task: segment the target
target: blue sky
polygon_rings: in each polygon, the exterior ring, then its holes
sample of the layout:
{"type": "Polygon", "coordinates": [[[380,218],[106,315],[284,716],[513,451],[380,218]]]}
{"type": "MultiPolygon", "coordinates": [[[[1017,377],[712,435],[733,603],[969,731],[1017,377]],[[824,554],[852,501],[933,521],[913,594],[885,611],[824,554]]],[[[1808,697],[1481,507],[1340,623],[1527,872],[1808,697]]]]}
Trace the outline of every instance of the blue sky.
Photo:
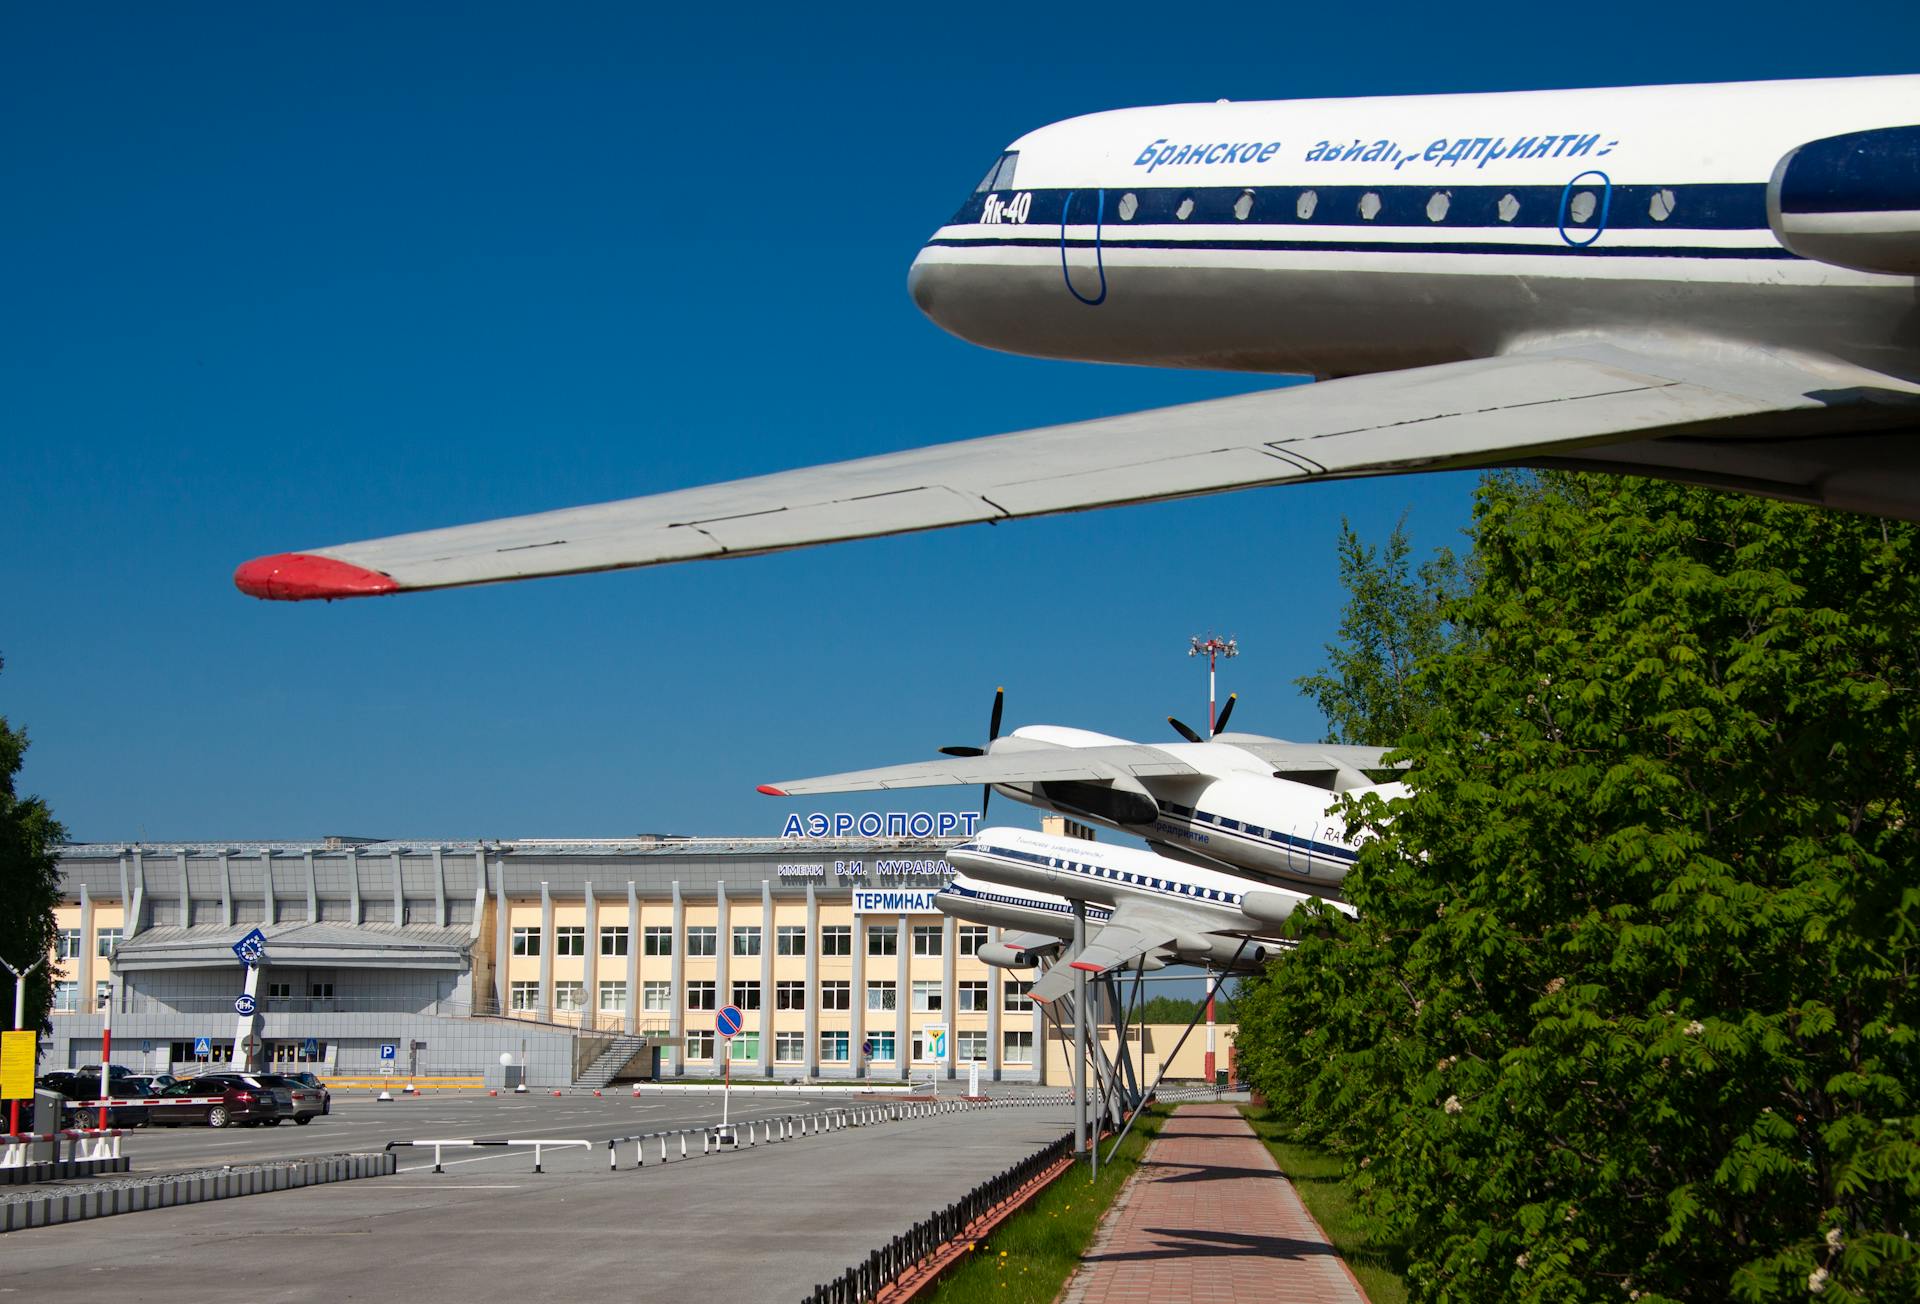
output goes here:
{"type": "MultiPolygon", "coordinates": [[[[1277,490],[714,564],[334,605],[259,604],[231,589],[233,565],[261,553],[597,500],[1261,387],[1262,378],[1105,368],[1001,356],[958,342],[921,318],[904,292],[907,263],[1010,138],[1070,114],[1140,103],[1912,71],[1920,11],[1902,0],[1821,5],[1724,5],[1175,7],[709,9],[662,18],[652,6],[13,6],[0,29],[0,511],[0,712],[33,736],[24,779],[82,839],[614,836],[642,831],[772,835],[793,806],[753,794],[756,782],[924,756],[943,743],[980,741],[994,685],[1008,686],[1008,722],[1071,723],[1156,740],[1166,713],[1204,718],[1204,671],[1183,655],[1188,635],[1214,629],[1242,641],[1222,685],[1242,692],[1238,727],[1310,739],[1324,727],[1291,680],[1320,666],[1341,605],[1333,549],[1342,515],[1377,539],[1405,512],[1421,546],[1453,541],[1470,515],[1471,475],[1277,490]]],[[[934,793],[927,806],[967,807],[976,793],[934,793]]]]}

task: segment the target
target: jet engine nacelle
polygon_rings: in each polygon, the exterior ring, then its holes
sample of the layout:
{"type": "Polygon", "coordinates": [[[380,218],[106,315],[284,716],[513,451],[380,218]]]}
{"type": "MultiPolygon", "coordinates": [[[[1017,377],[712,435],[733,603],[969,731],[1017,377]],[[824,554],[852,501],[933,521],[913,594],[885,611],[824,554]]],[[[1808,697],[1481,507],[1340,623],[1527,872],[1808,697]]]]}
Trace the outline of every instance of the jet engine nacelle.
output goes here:
{"type": "Polygon", "coordinates": [[[1046,804],[1062,811],[1087,815],[1110,824],[1126,826],[1144,826],[1153,824],[1159,817],[1159,804],[1141,783],[1129,776],[1117,776],[1109,782],[1092,782],[1075,780],[1049,781],[1035,785],[1037,796],[1046,804]]]}
{"type": "Polygon", "coordinates": [[[1012,946],[1004,942],[988,942],[980,945],[976,954],[980,960],[991,967],[1008,969],[1033,967],[1040,962],[1041,956],[1037,952],[1012,946]]]}
{"type": "Polygon", "coordinates": [[[1802,257],[1856,270],[1897,275],[1920,275],[1920,124],[1859,131],[1813,141],[1788,152],[1776,167],[1767,190],[1768,219],[1774,233],[1784,246],[1802,257]]]}
{"type": "Polygon", "coordinates": [[[1191,935],[1173,938],[1172,948],[1181,960],[1187,963],[1208,965],[1222,968],[1236,964],[1242,968],[1259,968],[1269,957],[1268,949],[1258,943],[1248,942],[1243,949],[1240,938],[1191,935]]]}

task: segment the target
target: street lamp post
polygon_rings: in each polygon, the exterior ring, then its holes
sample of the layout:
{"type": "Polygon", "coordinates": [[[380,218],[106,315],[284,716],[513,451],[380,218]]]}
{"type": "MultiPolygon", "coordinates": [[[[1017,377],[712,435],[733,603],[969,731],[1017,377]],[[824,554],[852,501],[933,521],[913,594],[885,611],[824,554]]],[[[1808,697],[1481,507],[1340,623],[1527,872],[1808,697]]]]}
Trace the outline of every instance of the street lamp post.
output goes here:
{"type": "MultiPolygon", "coordinates": [[[[1238,653],[1237,641],[1230,637],[1223,640],[1209,632],[1205,639],[1194,635],[1190,640],[1189,657],[1205,655],[1208,663],[1209,687],[1208,738],[1216,733],[1216,672],[1218,659],[1236,657],[1238,653]]],[[[1216,1042],[1215,1001],[1218,977],[1209,966],[1207,977],[1206,1014],[1206,1041],[1204,1071],[1209,1087],[1216,1081],[1216,1042]]]]}

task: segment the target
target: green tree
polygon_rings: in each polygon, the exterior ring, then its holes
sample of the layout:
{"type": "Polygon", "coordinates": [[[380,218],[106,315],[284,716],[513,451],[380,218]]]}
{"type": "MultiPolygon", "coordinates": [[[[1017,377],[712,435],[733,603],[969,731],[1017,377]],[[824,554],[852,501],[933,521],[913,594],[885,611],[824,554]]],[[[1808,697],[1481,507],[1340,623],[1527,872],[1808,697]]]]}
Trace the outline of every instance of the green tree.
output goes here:
{"type": "Polygon", "coordinates": [[[1303,911],[1300,944],[1243,998],[1241,1062],[1307,1133],[1342,1150],[1362,1205],[1412,1250],[1409,1287],[1425,1300],[1920,1299],[1920,1132],[1913,1095],[1920,1086],[1920,830],[1913,821],[1920,725],[1920,532],[1913,527],[1653,482],[1551,474],[1493,477],[1482,486],[1474,530],[1477,582],[1454,611],[1466,637],[1432,660],[1423,678],[1432,706],[1410,739],[1409,799],[1351,803],[1370,840],[1348,882],[1358,922],[1303,911]]]}
{"type": "MultiPolygon", "coordinates": [[[[28,743],[25,731],[12,729],[6,717],[0,714],[0,956],[20,967],[51,953],[55,930],[55,908],[59,900],[58,846],[65,840],[65,831],[39,797],[19,797],[15,783],[28,743]]],[[[47,1020],[53,976],[44,964],[27,978],[23,1026],[51,1031],[47,1020]]],[[[15,981],[12,974],[0,968],[0,1019],[11,1025],[15,981]]]]}
{"type": "Polygon", "coordinates": [[[1431,697],[1419,674],[1421,666],[1452,643],[1454,632],[1446,613],[1446,601],[1462,587],[1463,569],[1452,550],[1440,549],[1426,562],[1414,569],[1403,515],[1381,548],[1365,542],[1343,517],[1339,550],[1340,575],[1348,596],[1337,644],[1326,644],[1329,666],[1294,683],[1316,702],[1330,726],[1326,742],[1394,746],[1408,736],[1424,715],[1431,697]]]}

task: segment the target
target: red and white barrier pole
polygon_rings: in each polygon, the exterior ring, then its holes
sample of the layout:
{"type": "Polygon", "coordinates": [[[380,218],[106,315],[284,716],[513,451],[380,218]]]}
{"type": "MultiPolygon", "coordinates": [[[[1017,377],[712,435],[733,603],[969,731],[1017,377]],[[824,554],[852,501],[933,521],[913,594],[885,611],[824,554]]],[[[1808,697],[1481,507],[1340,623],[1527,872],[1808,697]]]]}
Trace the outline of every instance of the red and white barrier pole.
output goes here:
{"type": "Polygon", "coordinates": [[[103,1039],[100,1068],[100,1094],[102,1102],[99,1115],[99,1128],[108,1129],[110,1114],[106,1102],[111,1095],[109,1079],[109,1071],[111,1036],[111,1015],[113,1004],[113,985],[109,982],[101,999],[104,1008],[103,1039]]]}

